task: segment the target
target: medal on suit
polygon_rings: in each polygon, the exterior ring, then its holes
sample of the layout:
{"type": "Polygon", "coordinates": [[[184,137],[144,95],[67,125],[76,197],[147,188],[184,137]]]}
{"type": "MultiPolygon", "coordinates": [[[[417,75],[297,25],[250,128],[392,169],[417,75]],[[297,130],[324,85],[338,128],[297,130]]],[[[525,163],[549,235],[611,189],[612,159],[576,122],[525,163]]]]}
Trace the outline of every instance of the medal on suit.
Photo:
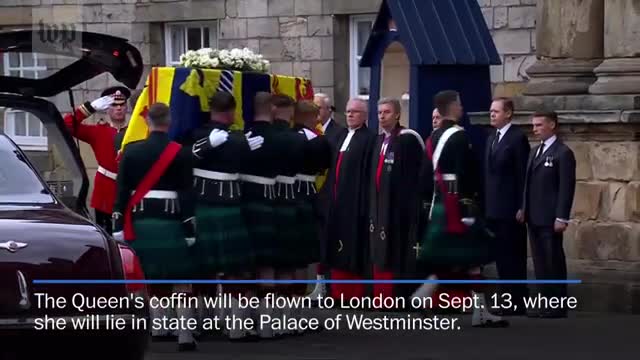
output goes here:
{"type": "Polygon", "coordinates": [[[551,156],[547,156],[545,160],[544,166],[547,167],[553,167],[553,157],[551,156]]]}

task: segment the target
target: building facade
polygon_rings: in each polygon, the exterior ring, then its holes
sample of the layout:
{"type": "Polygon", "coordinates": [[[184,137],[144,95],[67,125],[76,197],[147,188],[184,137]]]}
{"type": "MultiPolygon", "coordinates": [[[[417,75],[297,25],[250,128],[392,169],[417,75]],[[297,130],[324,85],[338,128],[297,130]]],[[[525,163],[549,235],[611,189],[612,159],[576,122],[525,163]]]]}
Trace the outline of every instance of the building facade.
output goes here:
{"type": "MultiPolygon", "coordinates": [[[[554,1],[550,0],[478,0],[503,64],[490,67],[494,96],[517,96],[518,122],[527,129],[529,112],[543,104],[562,112],[563,136],[577,154],[579,179],[572,223],[565,244],[572,278],[584,279],[586,283],[575,288],[585,308],[640,312],[640,235],[640,186],[638,127],[634,122],[640,102],[640,90],[637,86],[639,69],[633,59],[639,55],[638,40],[613,19],[624,18],[628,23],[640,25],[640,11],[633,0],[554,1]],[[623,95],[612,95],[611,82],[624,89],[623,95]],[[622,76],[620,69],[636,72],[634,76],[622,76]]],[[[347,98],[358,96],[366,98],[369,91],[369,72],[357,66],[382,0],[5,0],[0,2],[0,25],[2,29],[35,26],[42,23],[52,25],[73,25],[77,29],[111,34],[129,39],[141,51],[146,68],[145,77],[151,67],[177,65],[180,55],[189,49],[247,47],[262,54],[272,62],[272,73],[310,77],[316,92],[328,93],[334,101],[337,111],[336,118],[341,121],[347,98]]],[[[31,156],[49,173],[55,162],[43,128],[30,115],[7,109],[0,118],[1,129],[30,151],[31,156]]],[[[51,58],[22,54],[4,56],[0,64],[2,73],[42,77],[62,66],[69,59],[51,58]]],[[[92,80],[73,90],[76,104],[97,98],[103,88],[116,84],[112,77],[104,75],[92,80]]],[[[97,167],[91,150],[80,144],[91,179],[97,167]]],[[[63,112],[70,110],[68,95],[62,94],[53,100],[63,112]]],[[[488,124],[487,114],[473,114],[475,123],[488,124]]],[[[407,102],[409,91],[398,88],[393,90],[407,102]]]]}

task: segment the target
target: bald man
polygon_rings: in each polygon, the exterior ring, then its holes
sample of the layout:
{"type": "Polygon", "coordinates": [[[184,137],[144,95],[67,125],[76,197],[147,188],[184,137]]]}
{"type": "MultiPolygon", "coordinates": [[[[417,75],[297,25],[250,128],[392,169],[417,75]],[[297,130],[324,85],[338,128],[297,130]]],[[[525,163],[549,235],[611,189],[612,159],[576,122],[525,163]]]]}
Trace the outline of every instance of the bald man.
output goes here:
{"type": "Polygon", "coordinates": [[[344,127],[337,123],[333,118],[333,114],[334,108],[328,95],[323,93],[319,93],[314,95],[314,104],[319,107],[318,119],[318,123],[321,124],[323,133],[327,138],[332,147],[337,147],[337,139],[344,129],[344,127]]]}

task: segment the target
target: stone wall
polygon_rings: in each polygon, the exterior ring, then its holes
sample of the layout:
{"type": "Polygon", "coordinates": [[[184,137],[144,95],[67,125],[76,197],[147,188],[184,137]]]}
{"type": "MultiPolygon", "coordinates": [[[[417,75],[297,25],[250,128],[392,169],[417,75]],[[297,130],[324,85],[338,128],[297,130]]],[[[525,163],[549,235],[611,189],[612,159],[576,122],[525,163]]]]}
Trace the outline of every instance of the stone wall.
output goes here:
{"type": "Polygon", "coordinates": [[[528,78],[526,70],[535,62],[536,38],[536,0],[478,0],[487,24],[491,32],[494,41],[502,60],[502,65],[491,66],[491,78],[493,85],[493,91],[496,96],[512,96],[521,94],[524,88],[525,83],[528,78]]]}

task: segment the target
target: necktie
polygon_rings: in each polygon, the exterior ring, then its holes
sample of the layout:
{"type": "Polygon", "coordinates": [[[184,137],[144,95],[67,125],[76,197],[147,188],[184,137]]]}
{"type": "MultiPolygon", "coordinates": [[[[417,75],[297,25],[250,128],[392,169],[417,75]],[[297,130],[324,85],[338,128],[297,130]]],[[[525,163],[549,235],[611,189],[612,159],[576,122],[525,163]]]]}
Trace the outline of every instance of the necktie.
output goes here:
{"type": "Polygon", "coordinates": [[[540,157],[542,155],[544,151],[544,147],[545,145],[544,141],[542,141],[540,146],[539,148],[538,155],[537,153],[536,158],[540,157]]]}
{"type": "Polygon", "coordinates": [[[500,130],[497,130],[496,133],[494,140],[492,143],[491,148],[494,149],[499,142],[500,138],[500,130]]]}

